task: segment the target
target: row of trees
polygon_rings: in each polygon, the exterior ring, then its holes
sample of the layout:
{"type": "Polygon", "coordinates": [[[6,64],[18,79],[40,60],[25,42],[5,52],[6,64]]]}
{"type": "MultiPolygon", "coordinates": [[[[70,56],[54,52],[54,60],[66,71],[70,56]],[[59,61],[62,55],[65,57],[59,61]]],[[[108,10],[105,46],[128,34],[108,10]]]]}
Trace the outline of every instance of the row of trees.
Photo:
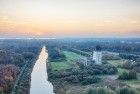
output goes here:
{"type": "Polygon", "coordinates": [[[127,54],[121,53],[120,52],[119,57],[121,57],[123,59],[135,60],[139,58],[139,55],[135,55],[126,53],[127,54]]]}
{"type": "Polygon", "coordinates": [[[102,50],[104,50],[116,52],[122,52],[127,53],[140,54],[140,44],[135,42],[139,42],[140,40],[138,39],[102,39],[104,38],[100,39],[94,39],[90,38],[92,39],[64,39],[50,40],[47,42],[46,43],[47,45],[51,47],[56,46],[60,48],[66,49],[66,48],[70,49],[68,48],[72,48],[87,52],[92,52],[95,48],[96,45],[100,45],[102,46],[102,50]]]}
{"type": "Polygon", "coordinates": [[[53,48],[48,48],[49,56],[49,61],[53,62],[58,61],[56,62],[61,61],[67,60],[66,59],[66,57],[64,53],[63,54],[63,50],[62,52],[59,48],[55,47],[53,48]]]}
{"type": "Polygon", "coordinates": [[[88,53],[77,49],[71,48],[66,49],[68,50],[78,54],[85,56],[89,56],[92,55],[88,53]]]}
{"type": "Polygon", "coordinates": [[[63,47],[66,48],[73,48],[78,49],[82,51],[91,52],[94,50],[96,45],[101,45],[103,50],[111,51],[116,52],[120,52],[133,53],[140,54],[139,51],[140,53],[140,44],[135,42],[139,42],[140,40],[138,39],[139,40],[132,39],[128,40],[130,39],[73,39],[65,40],[61,39],[63,40],[57,40],[60,42],[56,43],[58,42],[54,42],[57,44],[59,43],[61,46],[63,43],[63,47]]]}

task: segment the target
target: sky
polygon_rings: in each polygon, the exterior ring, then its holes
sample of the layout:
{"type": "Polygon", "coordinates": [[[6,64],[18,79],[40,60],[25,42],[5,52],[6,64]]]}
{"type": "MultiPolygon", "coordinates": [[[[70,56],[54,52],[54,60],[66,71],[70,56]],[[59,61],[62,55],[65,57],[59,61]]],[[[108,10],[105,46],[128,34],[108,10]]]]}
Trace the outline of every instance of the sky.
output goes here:
{"type": "Polygon", "coordinates": [[[49,38],[55,38],[60,37],[58,38],[75,37],[140,37],[140,0],[0,0],[0,38],[18,38],[22,37],[49,38]]]}

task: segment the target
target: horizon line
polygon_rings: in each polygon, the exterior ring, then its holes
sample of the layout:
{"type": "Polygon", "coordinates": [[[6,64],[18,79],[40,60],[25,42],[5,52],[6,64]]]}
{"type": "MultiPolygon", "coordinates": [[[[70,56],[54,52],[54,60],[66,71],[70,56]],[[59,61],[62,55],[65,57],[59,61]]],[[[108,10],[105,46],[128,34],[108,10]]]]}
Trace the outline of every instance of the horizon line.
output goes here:
{"type": "Polygon", "coordinates": [[[0,38],[0,40],[3,39],[29,39],[27,40],[36,39],[43,39],[41,40],[46,39],[105,39],[103,38],[108,39],[140,39],[140,37],[70,37],[56,38],[35,38],[29,37],[25,38],[27,37],[23,38],[17,38],[19,37],[15,38],[0,38]]]}

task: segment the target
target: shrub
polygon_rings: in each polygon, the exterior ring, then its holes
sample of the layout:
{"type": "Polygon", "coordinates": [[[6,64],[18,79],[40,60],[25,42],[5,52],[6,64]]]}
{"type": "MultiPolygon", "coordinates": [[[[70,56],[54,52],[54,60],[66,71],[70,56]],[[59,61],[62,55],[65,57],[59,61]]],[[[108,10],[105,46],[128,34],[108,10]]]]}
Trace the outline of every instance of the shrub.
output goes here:
{"type": "Polygon", "coordinates": [[[126,72],[122,72],[124,73],[120,74],[118,78],[122,80],[128,79],[128,73],[126,72]]]}
{"type": "Polygon", "coordinates": [[[103,68],[103,73],[108,74],[116,74],[118,71],[116,67],[108,64],[109,65],[104,65],[103,68]]]}
{"type": "Polygon", "coordinates": [[[87,76],[89,77],[84,77],[82,83],[84,85],[92,84],[98,82],[100,79],[94,76],[87,76]]]}
{"type": "Polygon", "coordinates": [[[132,69],[132,65],[130,61],[127,61],[123,62],[123,63],[120,67],[127,69],[132,69]]]}
{"type": "Polygon", "coordinates": [[[134,89],[127,87],[119,88],[114,91],[108,88],[100,87],[95,87],[93,88],[89,88],[86,94],[138,94],[135,89],[134,89]]]}
{"type": "Polygon", "coordinates": [[[136,90],[132,89],[133,88],[124,87],[122,88],[120,88],[116,90],[117,94],[137,94],[136,90]]]}
{"type": "Polygon", "coordinates": [[[140,67],[135,67],[133,68],[136,72],[140,73],[140,67]]]}
{"type": "Polygon", "coordinates": [[[137,78],[137,74],[136,71],[132,70],[128,73],[127,72],[123,72],[122,74],[120,74],[118,78],[122,80],[123,80],[136,79],[137,78]]]}
{"type": "Polygon", "coordinates": [[[94,88],[90,88],[87,92],[87,94],[116,94],[116,93],[108,88],[100,87],[96,87],[94,88]]]}
{"type": "Polygon", "coordinates": [[[131,70],[129,73],[129,79],[136,79],[137,78],[137,74],[135,70],[131,70]]]}

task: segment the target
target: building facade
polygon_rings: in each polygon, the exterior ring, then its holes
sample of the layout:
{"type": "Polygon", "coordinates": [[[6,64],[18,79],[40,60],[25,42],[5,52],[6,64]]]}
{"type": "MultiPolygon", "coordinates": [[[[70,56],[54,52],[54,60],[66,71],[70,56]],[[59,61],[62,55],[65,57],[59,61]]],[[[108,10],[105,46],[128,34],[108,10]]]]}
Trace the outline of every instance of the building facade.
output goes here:
{"type": "Polygon", "coordinates": [[[101,47],[100,46],[96,46],[96,48],[94,52],[93,51],[93,56],[92,60],[97,64],[102,64],[102,54],[101,47]]]}
{"type": "Polygon", "coordinates": [[[93,61],[97,64],[102,64],[102,52],[94,51],[93,54],[93,61]]]}

